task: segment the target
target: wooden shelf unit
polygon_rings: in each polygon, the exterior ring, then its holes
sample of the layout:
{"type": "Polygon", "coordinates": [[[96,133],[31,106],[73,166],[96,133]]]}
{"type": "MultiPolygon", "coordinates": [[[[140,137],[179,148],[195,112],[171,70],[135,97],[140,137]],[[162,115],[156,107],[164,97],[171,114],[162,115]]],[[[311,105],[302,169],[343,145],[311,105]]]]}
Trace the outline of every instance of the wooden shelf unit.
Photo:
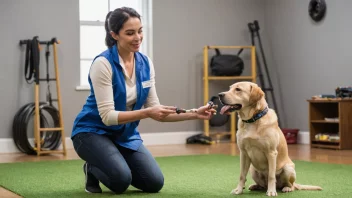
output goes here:
{"type": "MultiPolygon", "coordinates": [[[[203,56],[204,60],[203,61],[204,65],[203,72],[204,72],[203,77],[203,83],[204,105],[210,100],[209,95],[209,81],[224,80],[231,80],[242,81],[247,80],[256,83],[256,55],[255,46],[204,46],[203,51],[203,56]],[[209,73],[209,49],[249,49],[251,53],[251,76],[210,76],[209,73]]],[[[204,135],[209,136],[213,136],[213,135],[217,137],[217,139],[222,136],[231,135],[231,142],[236,142],[236,117],[235,113],[231,113],[230,120],[230,131],[214,132],[210,133],[210,126],[208,120],[204,120],[204,135]]]]}
{"type": "Polygon", "coordinates": [[[313,99],[307,100],[309,103],[309,122],[310,140],[310,144],[312,148],[326,148],[343,150],[344,149],[352,149],[352,99],[344,99],[339,98],[335,99],[313,99]],[[319,140],[314,137],[319,133],[329,135],[339,135],[339,140],[319,140]],[[325,120],[325,118],[338,118],[338,120],[325,120]]]}

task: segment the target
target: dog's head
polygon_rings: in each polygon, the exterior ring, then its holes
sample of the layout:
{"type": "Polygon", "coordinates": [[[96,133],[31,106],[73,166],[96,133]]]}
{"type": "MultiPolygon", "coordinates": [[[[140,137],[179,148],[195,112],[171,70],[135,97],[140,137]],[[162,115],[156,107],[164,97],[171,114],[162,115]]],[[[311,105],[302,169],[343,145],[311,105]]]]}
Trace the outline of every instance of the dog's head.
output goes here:
{"type": "Polygon", "coordinates": [[[257,84],[250,82],[238,82],[232,85],[231,85],[229,90],[225,92],[218,93],[220,101],[224,104],[224,106],[221,110],[220,114],[223,114],[235,111],[239,111],[244,108],[247,107],[256,105],[264,96],[264,92],[262,90],[257,84]]]}

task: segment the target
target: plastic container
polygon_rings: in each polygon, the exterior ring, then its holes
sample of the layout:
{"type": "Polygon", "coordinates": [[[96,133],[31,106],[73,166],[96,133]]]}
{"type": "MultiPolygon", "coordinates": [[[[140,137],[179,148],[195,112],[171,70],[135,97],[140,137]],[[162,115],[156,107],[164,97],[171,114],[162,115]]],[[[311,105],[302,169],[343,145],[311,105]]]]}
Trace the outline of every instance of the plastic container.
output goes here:
{"type": "Polygon", "coordinates": [[[282,131],[284,135],[287,142],[287,144],[297,144],[298,135],[299,129],[293,129],[283,128],[282,131]]]}

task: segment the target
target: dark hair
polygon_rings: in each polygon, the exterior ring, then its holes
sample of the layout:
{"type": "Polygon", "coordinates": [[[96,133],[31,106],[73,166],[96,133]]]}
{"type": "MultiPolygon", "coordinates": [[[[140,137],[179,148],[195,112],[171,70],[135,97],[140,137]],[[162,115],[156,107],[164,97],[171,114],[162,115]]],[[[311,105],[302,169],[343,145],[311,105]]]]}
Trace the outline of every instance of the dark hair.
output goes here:
{"type": "Polygon", "coordinates": [[[105,26],[106,34],[105,43],[108,48],[112,47],[116,42],[116,40],[111,36],[110,31],[112,31],[117,34],[118,34],[124,23],[131,17],[136,17],[140,20],[140,16],[139,14],[135,9],[127,7],[122,7],[109,12],[106,17],[105,26]]]}

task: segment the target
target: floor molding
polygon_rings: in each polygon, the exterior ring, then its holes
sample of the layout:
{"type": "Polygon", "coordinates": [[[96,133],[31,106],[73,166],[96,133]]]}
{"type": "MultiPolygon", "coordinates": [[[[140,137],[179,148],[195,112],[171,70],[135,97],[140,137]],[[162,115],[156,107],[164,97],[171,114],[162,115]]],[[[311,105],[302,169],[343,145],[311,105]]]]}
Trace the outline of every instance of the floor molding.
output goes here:
{"type": "MultiPolygon", "coordinates": [[[[157,145],[178,144],[184,144],[186,143],[186,139],[191,136],[202,133],[201,131],[187,131],[185,132],[169,132],[147,133],[141,133],[141,136],[144,142],[144,145],[157,145]]],[[[12,138],[0,138],[0,153],[13,153],[20,152],[14,143],[12,138]]],[[[300,131],[298,134],[298,144],[309,144],[309,132],[305,131],[300,131]]],[[[67,149],[72,149],[73,147],[72,141],[70,137],[66,137],[66,145],[67,149]]],[[[62,150],[62,145],[58,148],[62,150]]]]}
{"type": "MultiPolygon", "coordinates": [[[[141,136],[144,142],[144,145],[157,145],[178,144],[185,144],[188,137],[201,133],[201,131],[187,131],[185,132],[169,132],[147,133],[141,133],[141,136]]],[[[17,148],[12,138],[0,138],[0,153],[13,153],[20,152],[17,148]]],[[[73,145],[72,141],[70,137],[66,137],[66,145],[67,149],[72,149],[73,145]]],[[[62,145],[58,149],[62,149],[62,145]]]]}
{"type": "Polygon", "coordinates": [[[12,138],[0,138],[0,153],[12,153],[19,152],[19,151],[16,146],[12,138]]]}

